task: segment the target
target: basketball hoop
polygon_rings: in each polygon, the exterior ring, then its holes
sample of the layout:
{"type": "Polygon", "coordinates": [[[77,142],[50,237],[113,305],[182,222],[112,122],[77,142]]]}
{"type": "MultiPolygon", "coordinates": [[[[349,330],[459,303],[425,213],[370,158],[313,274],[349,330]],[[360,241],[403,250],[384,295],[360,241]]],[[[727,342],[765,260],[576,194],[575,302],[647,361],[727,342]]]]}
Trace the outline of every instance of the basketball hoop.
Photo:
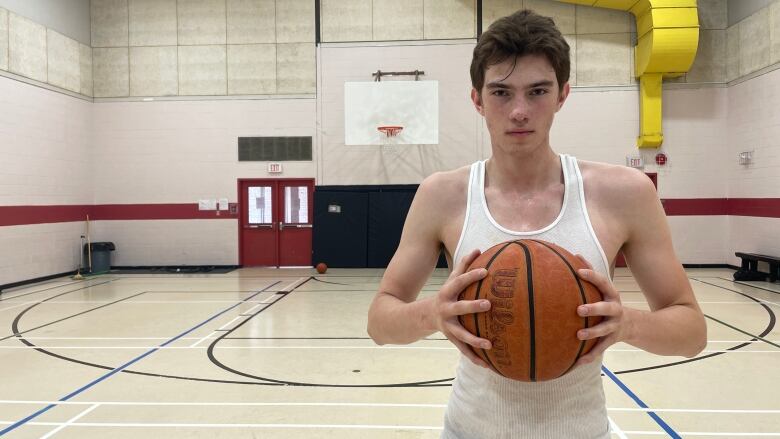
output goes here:
{"type": "Polygon", "coordinates": [[[384,134],[384,139],[382,143],[381,149],[383,153],[394,155],[398,155],[397,137],[401,132],[403,130],[403,126],[397,125],[384,125],[382,126],[377,126],[377,130],[384,134]]]}
{"type": "Polygon", "coordinates": [[[394,137],[401,133],[402,129],[403,131],[403,126],[394,126],[389,125],[385,126],[379,126],[377,127],[378,131],[382,132],[387,137],[394,137]]]}

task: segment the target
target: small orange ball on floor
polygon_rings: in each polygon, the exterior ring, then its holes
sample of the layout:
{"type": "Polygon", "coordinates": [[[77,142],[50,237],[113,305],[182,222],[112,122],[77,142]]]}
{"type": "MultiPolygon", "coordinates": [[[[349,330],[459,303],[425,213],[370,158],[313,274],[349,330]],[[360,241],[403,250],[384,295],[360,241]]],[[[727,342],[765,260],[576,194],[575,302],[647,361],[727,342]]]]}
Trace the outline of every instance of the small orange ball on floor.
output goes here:
{"type": "Polygon", "coordinates": [[[316,266],[316,271],[320,274],[324,274],[327,270],[328,266],[324,263],[318,263],[316,266]]]}

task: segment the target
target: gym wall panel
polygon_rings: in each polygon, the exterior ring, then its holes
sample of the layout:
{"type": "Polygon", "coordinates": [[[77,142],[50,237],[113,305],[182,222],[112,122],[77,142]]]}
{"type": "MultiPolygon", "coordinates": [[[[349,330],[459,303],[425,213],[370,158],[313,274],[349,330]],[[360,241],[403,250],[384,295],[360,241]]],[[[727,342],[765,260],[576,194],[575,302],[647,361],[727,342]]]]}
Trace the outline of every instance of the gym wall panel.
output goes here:
{"type": "Polygon", "coordinates": [[[726,81],[726,30],[700,30],[697,54],[689,71],[686,75],[686,81],[690,83],[710,83],[714,82],[721,83],[726,81]]]}
{"type": "Polygon", "coordinates": [[[284,94],[308,94],[316,92],[316,53],[314,43],[286,43],[277,45],[277,93],[284,94]]]}
{"type": "Polygon", "coordinates": [[[240,45],[227,45],[228,73],[228,94],[234,95],[261,94],[272,94],[276,92],[277,78],[277,44],[244,44],[240,45]]]}
{"type": "Polygon", "coordinates": [[[177,46],[164,46],[162,47],[129,47],[129,90],[130,96],[170,96],[178,94],[177,46]]]}
{"type": "Polygon", "coordinates": [[[50,84],[78,93],[81,87],[80,74],[80,58],[79,43],[67,37],[47,28],[47,77],[50,84]]]}
{"type": "Polygon", "coordinates": [[[91,238],[92,242],[109,241],[116,243],[116,251],[112,253],[112,265],[117,266],[184,265],[238,265],[238,221],[224,220],[203,220],[192,220],[98,221],[93,224],[91,238]]]}
{"type": "Polygon", "coordinates": [[[372,0],[321,0],[321,25],[322,41],[328,42],[335,41],[372,41],[372,0]]]}
{"type": "Polygon", "coordinates": [[[121,48],[93,48],[93,92],[95,97],[127,97],[129,94],[129,68],[128,47],[121,48]]]}
{"type": "Polygon", "coordinates": [[[739,24],[735,24],[726,30],[726,80],[731,81],[738,78],[740,75],[739,58],[740,60],[740,39],[739,24]]]}
{"type": "Polygon", "coordinates": [[[739,33],[740,56],[739,60],[740,66],[740,75],[743,76],[758,70],[769,65],[770,53],[769,24],[769,8],[764,8],[740,22],[739,33]]]}
{"type": "Polygon", "coordinates": [[[275,43],[276,29],[276,21],[275,0],[227,0],[226,6],[227,12],[227,44],[242,44],[275,43]]]}
{"type": "Polygon", "coordinates": [[[79,93],[91,97],[93,96],[93,74],[92,47],[83,44],[79,44],[79,61],[80,83],[79,93]]]}
{"type": "Polygon", "coordinates": [[[510,14],[518,10],[523,8],[523,0],[483,0],[482,5],[482,30],[483,32],[496,20],[502,17],[510,14]]]}
{"type": "Polygon", "coordinates": [[[769,18],[769,29],[771,45],[770,50],[770,64],[774,64],[780,62],[780,1],[776,1],[768,8],[770,9],[769,18]]]}
{"type": "Polygon", "coordinates": [[[441,39],[476,38],[476,0],[424,0],[423,17],[423,31],[425,39],[441,39]]]}
{"type": "Polygon", "coordinates": [[[129,0],[128,6],[129,46],[177,46],[177,0],[129,0]]]}
{"type": "Polygon", "coordinates": [[[90,4],[91,20],[91,45],[93,48],[104,47],[117,47],[128,46],[128,0],[91,0],[90,4]]]}
{"type": "Polygon", "coordinates": [[[423,10],[424,0],[375,0],[373,3],[373,40],[419,40],[423,39],[423,10]]]}
{"type": "Polygon", "coordinates": [[[629,33],[633,31],[631,23],[634,22],[634,17],[629,12],[603,8],[598,8],[576,5],[576,32],[578,35],[585,34],[604,34],[629,33]]]}
{"type": "Polygon", "coordinates": [[[188,1],[177,1],[178,44],[183,46],[188,45],[203,45],[226,44],[227,38],[226,5],[225,0],[186,0],[188,1]]]}
{"type": "Polygon", "coordinates": [[[604,33],[601,34],[578,35],[576,48],[577,85],[585,86],[602,85],[627,85],[632,83],[630,33],[604,33]]]}
{"type": "Polygon", "coordinates": [[[700,30],[711,30],[715,29],[724,30],[728,27],[727,0],[697,0],[697,8],[699,20],[700,30]]]}
{"type": "MultiPolygon", "coordinates": [[[[577,9],[576,5],[553,1],[545,0],[524,0],[523,7],[534,11],[540,14],[552,18],[563,35],[572,35],[577,33],[576,25],[577,19],[577,9]]],[[[624,20],[623,16],[615,15],[608,18],[620,22],[624,20]]],[[[608,33],[608,31],[602,31],[602,33],[608,33]]]]}
{"type": "Polygon", "coordinates": [[[276,43],[315,43],[315,6],[313,1],[307,0],[276,0],[276,43]]]}
{"type": "Polygon", "coordinates": [[[209,45],[207,46],[179,46],[178,55],[179,94],[200,96],[211,95],[225,95],[227,91],[227,58],[226,45],[209,45]]]}
{"type": "Polygon", "coordinates": [[[8,70],[8,62],[9,28],[9,14],[7,10],[0,8],[0,70],[8,70]]]}
{"type": "Polygon", "coordinates": [[[9,41],[8,45],[9,55],[9,71],[45,83],[47,79],[46,27],[13,13],[9,13],[9,41]]]}

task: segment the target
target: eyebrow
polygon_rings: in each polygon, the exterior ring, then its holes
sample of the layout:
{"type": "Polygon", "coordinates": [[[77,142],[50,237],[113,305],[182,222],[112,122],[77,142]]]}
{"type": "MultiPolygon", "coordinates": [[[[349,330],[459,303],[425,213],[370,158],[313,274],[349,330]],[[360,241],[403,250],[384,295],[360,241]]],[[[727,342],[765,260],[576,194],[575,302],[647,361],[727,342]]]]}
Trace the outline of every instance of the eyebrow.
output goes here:
{"type": "MultiPolygon", "coordinates": [[[[485,87],[488,89],[508,89],[512,88],[512,87],[500,81],[493,81],[488,83],[485,87]]],[[[549,87],[553,86],[553,82],[549,80],[543,80],[545,81],[540,81],[530,84],[527,88],[545,87],[549,87]]]]}

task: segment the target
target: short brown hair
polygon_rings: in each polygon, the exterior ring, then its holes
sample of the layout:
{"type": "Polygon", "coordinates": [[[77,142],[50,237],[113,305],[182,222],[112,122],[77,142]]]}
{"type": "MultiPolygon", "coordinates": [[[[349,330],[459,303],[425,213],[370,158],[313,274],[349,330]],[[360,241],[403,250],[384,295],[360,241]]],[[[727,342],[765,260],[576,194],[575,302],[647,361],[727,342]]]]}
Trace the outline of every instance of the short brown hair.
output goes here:
{"type": "Polygon", "coordinates": [[[502,62],[512,57],[516,58],[526,55],[542,55],[546,57],[555,71],[558,84],[560,89],[569,80],[570,70],[570,47],[551,18],[543,16],[529,10],[522,10],[497,20],[480,37],[474,49],[470,72],[473,86],[479,93],[484,85],[485,72],[488,67],[502,62]]]}

